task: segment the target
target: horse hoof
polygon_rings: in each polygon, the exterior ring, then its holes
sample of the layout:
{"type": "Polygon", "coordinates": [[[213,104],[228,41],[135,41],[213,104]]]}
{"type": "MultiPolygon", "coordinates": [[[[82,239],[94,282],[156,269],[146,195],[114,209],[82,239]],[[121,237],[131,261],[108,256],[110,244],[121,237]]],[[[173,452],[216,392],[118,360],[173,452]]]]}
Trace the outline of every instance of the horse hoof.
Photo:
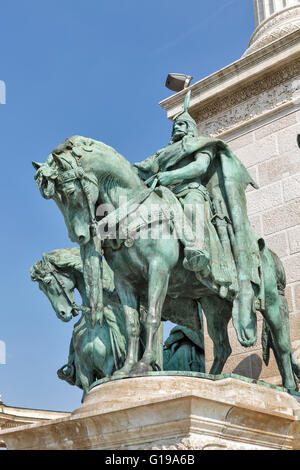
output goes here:
{"type": "Polygon", "coordinates": [[[297,384],[295,382],[292,386],[289,382],[289,384],[284,384],[283,382],[283,387],[286,389],[287,393],[299,392],[299,388],[297,384]]]}
{"type": "Polygon", "coordinates": [[[127,375],[129,375],[124,372],[119,372],[117,371],[113,373],[112,377],[115,378],[119,378],[127,376],[127,375]]]}
{"type": "Polygon", "coordinates": [[[151,366],[148,364],[144,362],[140,361],[131,369],[130,374],[131,375],[143,375],[152,370],[151,366]]]}
{"type": "Polygon", "coordinates": [[[116,378],[121,377],[126,377],[128,376],[132,366],[129,367],[123,368],[119,370],[117,370],[113,373],[112,377],[116,378]]]}

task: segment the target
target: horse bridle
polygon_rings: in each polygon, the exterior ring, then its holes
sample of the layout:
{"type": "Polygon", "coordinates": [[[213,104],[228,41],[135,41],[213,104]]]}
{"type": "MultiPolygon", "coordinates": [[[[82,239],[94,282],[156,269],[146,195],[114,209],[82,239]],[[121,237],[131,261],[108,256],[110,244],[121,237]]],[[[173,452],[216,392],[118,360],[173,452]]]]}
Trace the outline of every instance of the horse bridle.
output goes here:
{"type": "MultiPolygon", "coordinates": [[[[59,175],[58,180],[59,184],[64,184],[71,181],[78,181],[79,184],[86,200],[89,212],[90,220],[90,227],[92,232],[94,232],[96,227],[97,223],[95,215],[95,210],[91,200],[88,192],[85,187],[83,183],[83,178],[89,181],[98,187],[98,182],[94,179],[85,173],[83,169],[79,165],[76,160],[77,167],[70,170],[66,171],[59,175]]],[[[93,236],[96,233],[92,233],[93,236]]]]}
{"type": "MultiPolygon", "coordinates": [[[[63,280],[60,279],[58,275],[58,270],[56,270],[54,266],[50,263],[51,268],[46,270],[46,275],[52,275],[56,281],[60,289],[60,294],[64,294],[63,295],[66,299],[69,305],[72,309],[72,314],[74,317],[78,315],[78,310],[83,310],[83,306],[78,306],[75,301],[72,300],[67,291],[67,289],[65,285],[64,284],[63,280]]],[[[44,277],[40,276],[38,280],[39,280],[44,283],[44,277]]]]}
{"type": "MultiPolygon", "coordinates": [[[[90,219],[90,230],[92,237],[99,236],[99,229],[108,223],[114,218],[115,226],[119,223],[132,212],[137,204],[140,204],[146,200],[155,189],[158,182],[157,175],[151,176],[145,183],[146,187],[130,199],[127,204],[116,209],[105,217],[100,222],[96,220],[95,209],[93,205],[88,192],[84,186],[83,181],[85,179],[96,185],[99,191],[97,179],[87,175],[80,165],[78,156],[73,151],[72,155],[75,160],[77,167],[70,170],[65,171],[58,176],[58,183],[63,184],[74,180],[78,181],[87,203],[90,219]],[[152,183],[150,187],[147,186],[150,182],[152,183]]],[[[64,149],[58,149],[60,152],[65,150],[65,149],[72,150],[74,144],[69,140],[68,140],[64,149]]],[[[52,153],[56,154],[55,151],[52,153]]]]}

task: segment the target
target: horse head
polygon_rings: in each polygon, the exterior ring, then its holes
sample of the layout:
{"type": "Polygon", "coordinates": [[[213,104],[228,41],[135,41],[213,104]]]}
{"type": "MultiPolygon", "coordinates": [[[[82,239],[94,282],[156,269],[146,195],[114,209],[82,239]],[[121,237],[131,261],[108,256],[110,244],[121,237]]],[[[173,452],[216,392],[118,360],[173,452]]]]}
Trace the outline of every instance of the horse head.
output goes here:
{"type": "Polygon", "coordinates": [[[89,172],[85,170],[86,164],[85,157],[93,151],[92,146],[93,140],[75,136],[66,140],[52,151],[45,164],[33,162],[33,166],[37,171],[35,177],[36,182],[43,197],[47,199],[53,198],[64,216],[70,239],[74,242],[84,246],[90,239],[90,226],[95,223],[95,209],[99,195],[99,190],[96,178],[89,172]]]}
{"type": "Polygon", "coordinates": [[[74,310],[75,304],[75,297],[74,293],[75,285],[75,281],[71,275],[65,271],[59,269],[50,261],[50,257],[46,254],[43,254],[42,260],[35,263],[32,267],[30,272],[31,274],[31,280],[39,282],[39,287],[49,300],[58,318],[64,322],[67,322],[71,320],[73,316],[77,314],[74,310]]]}

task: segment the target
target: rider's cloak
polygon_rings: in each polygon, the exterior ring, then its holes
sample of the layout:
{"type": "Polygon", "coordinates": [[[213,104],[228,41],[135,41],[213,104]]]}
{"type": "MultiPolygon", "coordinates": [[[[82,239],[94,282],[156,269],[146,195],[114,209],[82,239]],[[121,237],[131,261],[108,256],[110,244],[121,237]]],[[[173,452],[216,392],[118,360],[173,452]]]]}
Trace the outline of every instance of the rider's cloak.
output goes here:
{"type": "Polygon", "coordinates": [[[211,162],[205,174],[201,176],[202,182],[209,192],[211,200],[214,206],[222,209],[220,215],[229,221],[229,234],[231,250],[229,264],[235,272],[236,280],[234,284],[238,291],[239,281],[250,281],[258,286],[260,301],[264,303],[262,296],[263,290],[263,284],[261,272],[260,247],[264,246],[263,240],[258,238],[253,232],[248,218],[245,193],[246,189],[249,184],[257,189],[258,187],[242,163],[232,152],[226,143],[217,139],[206,137],[197,137],[185,136],[178,144],[181,148],[174,152],[170,151],[172,146],[167,147],[138,165],[139,169],[143,171],[143,163],[146,163],[148,173],[150,163],[155,172],[172,170],[172,167],[185,157],[208,151],[211,158],[211,162]]]}

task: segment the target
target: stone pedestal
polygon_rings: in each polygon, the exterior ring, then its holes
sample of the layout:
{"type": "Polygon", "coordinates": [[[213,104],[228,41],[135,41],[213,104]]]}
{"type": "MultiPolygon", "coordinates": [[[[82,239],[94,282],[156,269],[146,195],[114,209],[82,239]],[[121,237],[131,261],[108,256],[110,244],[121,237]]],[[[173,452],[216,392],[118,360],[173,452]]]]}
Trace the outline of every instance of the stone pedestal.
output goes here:
{"type": "Polygon", "coordinates": [[[256,383],[232,376],[211,376],[203,374],[191,373],[186,376],[153,373],[144,377],[135,377],[101,383],[93,388],[86,396],[82,406],[73,412],[70,416],[42,423],[24,426],[0,432],[0,438],[5,442],[8,449],[142,449],[176,449],[180,450],[221,449],[245,449],[249,450],[282,449],[300,449],[300,399],[287,393],[278,387],[256,383]]]}

